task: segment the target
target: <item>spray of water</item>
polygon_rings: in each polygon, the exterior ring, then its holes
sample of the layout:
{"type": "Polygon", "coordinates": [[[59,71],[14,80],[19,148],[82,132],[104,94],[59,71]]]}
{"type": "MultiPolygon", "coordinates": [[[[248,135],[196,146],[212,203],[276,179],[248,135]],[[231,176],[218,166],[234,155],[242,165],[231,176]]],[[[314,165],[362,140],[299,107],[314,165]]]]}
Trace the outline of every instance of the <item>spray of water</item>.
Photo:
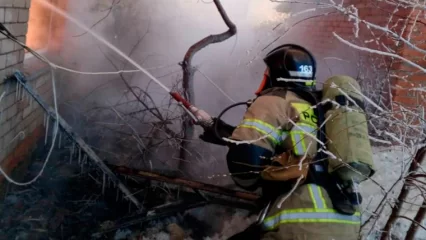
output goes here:
{"type": "Polygon", "coordinates": [[[51,10],[64,17],[93,36],[94,37],[99,41],[106,45],[109,48],[114,51],[125,59],[146,75],[152,80],[155,82],[166,91],[169,93],[172,91],[151,74],[145,69],[132,59],[104,38],[76,19],[62,10],[58,8],[46,0],[36,0],[51,10]]]}

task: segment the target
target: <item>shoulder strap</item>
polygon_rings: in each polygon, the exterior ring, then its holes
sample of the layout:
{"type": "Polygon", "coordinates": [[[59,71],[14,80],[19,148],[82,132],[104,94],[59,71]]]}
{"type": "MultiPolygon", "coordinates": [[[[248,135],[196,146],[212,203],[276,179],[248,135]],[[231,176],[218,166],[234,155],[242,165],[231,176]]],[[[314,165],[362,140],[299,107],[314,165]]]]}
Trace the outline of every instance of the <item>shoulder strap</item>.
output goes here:
{"type": "MultiPolygon", "coordinates": [[[[338,95],[335,97],[335,101],[341,106],[349,106],[347,107],[355,106],[354,102],[364,111],[365,111],[365,107],[364,102],[356,98],[351,98],[352,101],[349,101],[349,100],[346,96],[342,95],[338,95]]],[[[329,102],[326,102],[323,107],[323,111],[326,112],[331,109],[333,108],[333,103],[329,102]]]]}

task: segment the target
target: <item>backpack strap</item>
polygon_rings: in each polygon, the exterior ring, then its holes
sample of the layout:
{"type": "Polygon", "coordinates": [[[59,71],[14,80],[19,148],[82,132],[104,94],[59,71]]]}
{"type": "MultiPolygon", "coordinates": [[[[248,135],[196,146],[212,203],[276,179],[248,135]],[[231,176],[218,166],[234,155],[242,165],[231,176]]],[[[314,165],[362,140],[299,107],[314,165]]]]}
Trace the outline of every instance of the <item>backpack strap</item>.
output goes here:
{"type": "MultiPolygon", "coordinates": [[[[335,97],[335,101],[341,106],[358,106],[364,111],[365,111],[365,107],[364,102],[356,98],[351,98],[352,101],[348,101],[350,100],[345,96],[343,95],[339,95],[335,97]]],[[[322,108],[323,109],[324,113],[328,111],[333,108],[333,104],[332,102],[328,102],[324,104],[322,108]]]]}
{"type": "MultiPolygon", "coordinates": [[[[328,171],[328,161],[324,161],[324,159],[328,159],[328,157],[324,152],[320,151],[316,155],[313,162],[309,168],[307,180],[303,184],[313,183],[323,187],[327,192],[333,204],[333,208],[337,211],[342,214],[348,215],[352,215],[357,211],[354,207],[350,202],[348,197],[342,191],[339,186],[340,182],[339,179],[332,175],[328,171]]],[[[325,113],[324,109],[322,105],[318,105],[315,112],[318,118],[318,126],[321,126],[321,122],[325,121],[325,113]]],[[[326,126],[322,126],[322,128],[317,131],[317,138],[323,142],[326,142],[325,127],[326,126]]],[[[318,150],[324,147],[318,142],[318,150]]]]}

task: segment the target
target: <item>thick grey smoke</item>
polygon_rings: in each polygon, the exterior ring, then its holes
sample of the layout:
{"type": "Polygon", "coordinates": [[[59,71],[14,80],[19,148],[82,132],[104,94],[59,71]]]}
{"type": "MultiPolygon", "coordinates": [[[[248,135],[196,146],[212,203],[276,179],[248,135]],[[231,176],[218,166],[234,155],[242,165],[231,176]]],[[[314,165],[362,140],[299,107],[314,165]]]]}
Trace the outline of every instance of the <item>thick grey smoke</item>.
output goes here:
{"type": "MultiPolygon", "coordinates": [[[[190,46],[208,35],[220,33],[228,30],[214,4],[199,0],[81,0],[69,2],[67,11],[73,16],[90,26],[102,19],[93,29],[99,33],[147,69],[168,87],[172,88],[182,79],[182,71],[179,63],[190,46]],[[111,1],[117,4],[111,7],[111,1]]],[[[211,84],[204,76],[205,75],[213,81],[228,95],[235,101],[244,101],[253,98],[262,78],[265,66],[262,59],[267,52],[279,44],[287,43],[308,44],[308,37],[306,31],[300,31],[296,28],[288,30],[293,22],[312,15],[312,13],[302,14],[293,19],[289,14],[304,11],[305,5],[278,4],[265,0],[221,0],[229,16],[237,27],[237,35],[224,42],[211,45],[199,51],[192,62],[200,72],[196,72],[194,79],[195,95],[195,105],[215,116],[232,102],[211,84]],[[276,37],[285,35],[275,42],[276,37]]],[[[136,141],[122,141],[122,136],[116,132],[105,130],[99,131],[96,123],[85,124],[85,120],[95,117],[102,126],[117,127],[119,122],[127,132],[131,131],[111,111],[99,112],[91,109],[115,107],[126,112],[137,110],[140,105],[133,103],[117,106],[118,103],[134,100],[133,96],[126,94],[127,88],[118,75],[89,75],[61,72],[58,78],[58,89],[60,93],[60,111],[79,133],[88,137],[89,144],[98,146],[97,150],[108,161],[121,160],[127,157],[130,161],[123,164],[140,167],[151,167],[155,170],[175,169],[180,159],[176,159],[176,144],[171,140],[164,141],[165,147],[151,147],[151,153],[145,155],[150,164],[138,165],[141,161],[134,151],[138,151],[136,141]],[[121,157],[113,159],[116,154],[121,157]]],[[[67,23],[61,50],[55,57],[59,64],[81,71],[99,72],[116,70],[115,66],[121,70],[135,68],[93,38],[71,23],[67,23]]],[[[195,150],[192,154],[191,164],[192,178],[206,182],[222,185],[234,185],[229,176],[225,160],[226,148],[203,143],[196,138],[203,130],[197,126],[194,136],[195,150]]],[[[142,73],[123,74],[130,85],[146,89],[164,114],[177,115],[181,113],[180,109],[169,106],[169,95],[142,73]]],[[[330,74],[343,73],[350,73],[354,68],[344,62],[331,59],[328,66],[322,58],[318,60],[320,81],[330,74]]],[[[241,107],[233,110],[224,116],[224,120],[232,124],[237,124],[241,119],[245,109],[241,107]]],[[[145,125],[129,117],[125,118],[142,135],[148,131],[145,125]]],[[[212,215],[217,209],[203,209],[191,212],[195,216],[202,218],[212,215]]],[[[209,224],[216,230],[224,229],[229,235],[238,229],[233,227],[226,229],[221,222],[209,224]]],[[[180,127],[180,121],[175,119],[169,127],[177,131],[180,127]]],[[[336,57],[342,49],[337,49],[332,53],[328,53],[325,57],[336,57]]],[[[246,219],[238,217],[234,220],[237,224],[225,223],[234,226],[246,219]]],[[[226,217],[224,211],[219,211],[222,217],[226,217]]],[[[321,51],[311,49],[314,54],[321,51]]],[[[153,118],[147,121],[157,121],[153,118]]]]}
{"type": "MultiPolygon", "coordinates": [[[[109,15],[93,28],[126,53],[132,52],[132,58],[146,67],[167,86],[172,87],[182,78],[182,72],[179,63],[190,46],[208,35],[224,32],[226,28],[214,4],[196,0],[143,0],[139,1],[129,0],[116,1],[111,10],[111,1],[103,0],[89,0],[87,1],[69,1],[68,12],[90,26],[97,22],[108,14],[109,15]]],[[[287,43],[297,43],[303,46],[307,38],[295,29],[287,30],[294,20],[288,16],[292,13],[304,11],[307,6],[272,3],[268,1],[248,0],[223,0],[222,3],[232,21],[237,25],[238,34],[224,42],[208,46],[195,56],[193,63],[200,71],[195,74],[195,104],[215,116],[232,102],[213,86],[203,75],[207,76],[221,88],[235,101],[244,101],[254,97],[254,93],[262,78],[264,67],[262,60],[267,51],[280,44],[287,43]],[[273,40],[285,33],[284,37],[270,45],[273,40]]],[[[61,93],[62,110],[69,110],[69,104],[83,112],[96,106],[111,106],[123,100],[123,93],[127,90],[120,78],[115,75],[85,75],[64,73],[59,81],[61,93]]],[[[85,32],[68,22],[66,34],[60,56],[64,65],[82,71],[116,71],[110,60],[120,69],[134,69],[131,65],[103,46],[88,34],[80,35],[85,32]]],[[[199,143],[194,158],[195,175],[207,181],[207,176],[227,173],[224,151],[219,147],[199,143]]],[[[141,73],[124,74],[131,85],[143,88],[149,86],[148,91],[158,106],[167,105],[167,93],[141,73]]],[[[232,124],[238,124],[245,109],[239,107],[223,117],[232,124]]],[[[324,78],[331,70],[324,70],[324,60],[319,61],[320,78],[324,78]]],[[[156,158],[170,159],[171,155],[169,151],[156,151],[156,158]]],[[[334,73],[345,73],[344,68],[333,63],[334,73]]],[[[228,177],[213,180],[216,184],[223,179],[224,183],[231,183],[228,177]]],[[[82,132],[92,127],[75,124],[82,132]]],[[[310,13],[298,15],[295,20],[310,16],[310,13]]],[[[198,127],[194,138],[202,131],[198,127]]],[[[178,121],[174,129],[179,127],[178,121]]]]}

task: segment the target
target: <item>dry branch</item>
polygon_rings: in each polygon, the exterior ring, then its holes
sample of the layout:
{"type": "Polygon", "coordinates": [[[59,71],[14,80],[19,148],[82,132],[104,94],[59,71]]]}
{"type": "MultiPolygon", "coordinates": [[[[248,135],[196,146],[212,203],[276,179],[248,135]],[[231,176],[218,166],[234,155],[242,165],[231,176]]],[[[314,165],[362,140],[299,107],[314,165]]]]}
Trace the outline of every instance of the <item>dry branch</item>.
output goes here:
{"type": "MultiPolygon", "coordinates": [[[[141,97],[137,94],[136,93],[134,89],[136,87],[132,87],[126,79],[123,74],[120,73],[119,76],[131,94],[135,97],[138,102],[142,104],[144,108],[148,111],[160,121],[164,123],[162,125],[165,132],[174,138],[178,139],[180,138],[179,134],[174,132],[174,131],[167,127],[167,124],[168,120],[164,118],[159,110],[156,106],[152,107],[149,107],[141,97]]],[[[119,70],[118,66],[100,49],[104,56],[117,71],[119,70]]],[[[139,90],[143,91],[144,95],[148,97],[154,105],[154,102],[151,96],[145,91],[139,88],[139,90]]],[[[132,48],[135,49],[137,45],[132,48]]],[[[140,41],[137,42],[140,43],[140,41]]]]}
{"type": "MultiPolygon", "coordinates": [[[[237,28],[229,18],[227,14],[220,1],[221,0],[213,0],[214,4],[216,5],[217,9],[228,28],[228,30],[220,34],[210,35],[204,38],[193,45],[187,51],[181,64],[183,71],[183,80],[182,84],[183,88],[183,94],[187,101],[194,104],[194,97],[193,80],[195,69],[192,65],[192,60],[196,53],[207,46],[211,44],[222,42],[226,40],[236,34],[237,28]]],[[[182,128],[184,132],[183,141],[181,141],[179,158],[187,161],[187,148],[188,142],[187,140],[191,138],[193,134],[193,125],[190,118],[186,117],[182,124],[182,128]]],[[[179,165],[179,169],[183,169],[184,161],[180,161],[179,165]]]]}
{"type": "Polygon", "coordinates": [[[116,172],[124,175],[128,175],[143,178],[145,178],[157,181],[164,182],[187,187],[194,189],[197,189],[209,192],[223,195],[238,198],[243,200],[254,201],[258,200],[259,196],[253,193],[237,191],[222,187],[204,183],[189,180],[180,178],[176,178],[162,175],[156,173],[143,171],[129,168],[121,166],[114,166],[110,165],[111,168],[116,172]]]}
{"type": "Polygon", "coordinates": [[[426,214],[426,210],[425,205],[426,207],[426,201],[423,201],[422,205],[416,215],[407,233],[406,240],[414,240],[415,235],[418,229],[422,222],[426,214]]]}

